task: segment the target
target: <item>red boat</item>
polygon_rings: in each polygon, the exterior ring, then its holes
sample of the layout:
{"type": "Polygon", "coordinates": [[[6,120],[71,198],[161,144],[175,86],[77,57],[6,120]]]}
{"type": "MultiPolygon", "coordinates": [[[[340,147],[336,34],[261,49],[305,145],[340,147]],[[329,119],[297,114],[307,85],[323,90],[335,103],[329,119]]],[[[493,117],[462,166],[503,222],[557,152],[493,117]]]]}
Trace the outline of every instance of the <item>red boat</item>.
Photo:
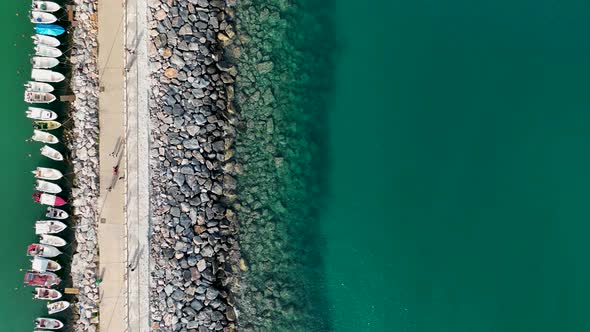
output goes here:
{"type": "Polygon", "coordinates": [[[32,195],[33,200],[37,203],[44,204],[42,205],[57,206],[62,206],[68,203],[62,198],[58,196],[50,194],[37,192],[32,195]]]}
{"type": "Polygon", "coordinates": [[[25,273],[24,283],[29,286],[34,286],[49,287],[57,285],[61,282],[60,278],[56,274],[49,272],[42,272],[44,273],[39,272],[29,271],[25,273]]]}

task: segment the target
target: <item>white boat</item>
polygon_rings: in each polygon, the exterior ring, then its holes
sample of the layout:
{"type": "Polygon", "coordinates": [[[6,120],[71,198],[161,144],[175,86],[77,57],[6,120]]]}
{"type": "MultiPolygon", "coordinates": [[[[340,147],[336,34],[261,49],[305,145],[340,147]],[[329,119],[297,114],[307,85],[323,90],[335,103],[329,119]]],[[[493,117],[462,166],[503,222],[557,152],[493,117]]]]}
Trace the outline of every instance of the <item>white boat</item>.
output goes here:
{"type": "Polygon", "coordinates": [[[69,215],[66,211],[56,208],[52,207],[48,207],[45,216],[48,218],[50,218],[62,220],[66,219],[70,216],[69,215]]]}
{"type": "Polygon", "coordinates": [[[47,83],[38,82],[32,81],[27,82],[29,83],[24,84],[25,88],[27,91],[36,92],[50,92],[54,91],[54,87],[51,85],[47,83]]]}
{"type": "Polygon", "coordinates": [[[26,113],[27,118],[29,118],[37,120],[54,120],[58,117],[56,113],[50,110],[42,108],[33,107],[29,107],[26,113]]]}
{"type": "Polygon", "coordinates": [[[37,256],[41,257],[50,258],[55,257],[61,254],[61,251],[54,247],[49,245],[35,244],[31,244],[27,249],[27,255],[33,257],[37,256]]]}
{"type": "Polygon", "coordinates": [[[57,236],[53,235],[46,234],[42,234],[41,236],[40,234],[40,239],[39,243],[46,245],[50,245],[56,247],[62,247],[66,245],[67,243],[65,240],[57,236]]]}
{"type": "Polygon", "coordinates": [[[43,69],[32,69],[31,76],[33,80],[41,82],[60,82],[62,81],[66,78],[63,74],[49,70],[43,69]]]}
{"type": "Polygon", "coordinates": [[[63,223],[59,221],[55,220],[38,220],[35,224],[35,234],[39,235],[42,234],[55,234],[59,233],[67,228],[67,226],[63,223]]]}
{"type": "Polygon", "coordinates": [[[54,194],[60,193],[63,189],[58,185],[54,183],[42,180],[38,180],[36,181],[35,190],[36,190],[54,194]]]}
{"type": "Polygon", "coordinates": [[[33,92],[26,90],[24,96],[24,101],[28,103],[50,103],[56,100],[56,98],[53,94],[49,93],[33,92]]]}
{"type": "Polygon", "coordinates": [[[57,38],[50,36],[38,34],[36,34],[32,36],[31,37],[36,45],[42,44],[47,46],[56,47],[60,46],[60,42],[57,38]]]}
{"type": "Polygon", "coordinates": [[[32,4],[32,9],[37,11],[48,12],[54,12],[59,11],[60,7],[57,3],[49,1],[33,1],[32,4]]]}
{"type": "Polygon", "coordinates": [[[31,260],[32,264],[32,269],[33,271],[42,272],[54,272],[59,270],[62,268],[60,264],[55,261],[46,258],[40,257],[35,257],[33,258],[35,259],[31,260]]]}
{"type": "Polygon", "coordinates": [[[66,200],[58,196],[51,194],[40,192],[35,192],[32,196],[34,202],[44,205],[55,206],[61,206],[67,204],[66,200]]]}
{"type": "Polygon", "coordinates": [[[58,302],[48,303],[47,306],[48,310],[48,314],[52,315],[53,314],[66,310],[70,305],[71,304],[67,301],[56,301],[58,302]]]}
{"type": "Polygon", "coordinates": [[[64,324],[60,321],[56,319],[48,318],[36,318],[35,323],[35,328],[40,328],[44,329],[55,330],[63,328],[64,324]]]}
{"type": "Polygon", "coordinates": [[[33,68],[41,69],[45,69],[52,68],[58,65],[59,64],[59,60],[53,57],[36,56],[31,59],[31,62],[33,66],[33,68]]]}
{"type": "Polygon", "coordinates": [[[57,150],[46,145],[40,149],[42,155],[56,161],[61,161],[64,159],[62,154],[58,151],[57,150]]]}
{"type": "Polygon", "coordinates": [[[34,130],[34,133],[32,137],[32,140],[48,144],[55,144],[59,142],[59,141],[56,136],[53,135],[43,131],[38,130],[34,130]]]}
{"type": "Polygon", "coordinates": [[[57,300],[61,298],[62,296],[61,292],[58,291],[53,289],[47,288],[37,287],[35,288],[34,297],[35,299],[44,300],[57,300]]]}
{"type": "Polygon", "coordinates": [[[56,16],[52,14],[45,12],[33,10],[31,12],[30,22],[37,24],[48,24],[55,23],[57,20],[56,16]]]}
{"type": "Polygon", "coordinates": [[[63,177],[63,174],[59,171],[53,168],[37,167],[35,171],[32,171],[36,178],[46,180],[57,180],[63,177]]]}
{"type": "Polygon", "coordinates": [[[52,47],[44,45],[38,45],[34,47],[35,53],[37,56],[42,57],[56,58],[61,57],[62,53],[59,49],[52,47]]]}

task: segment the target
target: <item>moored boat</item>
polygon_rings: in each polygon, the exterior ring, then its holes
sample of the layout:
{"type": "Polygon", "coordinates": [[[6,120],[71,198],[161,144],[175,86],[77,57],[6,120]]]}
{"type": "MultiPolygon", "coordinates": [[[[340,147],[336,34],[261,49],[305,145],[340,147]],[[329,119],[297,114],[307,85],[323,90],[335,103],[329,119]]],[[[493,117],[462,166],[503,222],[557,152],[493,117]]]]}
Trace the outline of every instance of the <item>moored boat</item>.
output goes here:
{"type": "Polygon", "coordinates": [[[57,161],[61,161],[64,159],[62,154],[58,151],[57,150],[46,145],[40,149],[41,155],[45,156],[53,160],[57,161]]]}
{"type": "Polygon", "coordinates": [[[56,208],[52,207],[48,207],[45,216],[48,218],[50,218],[62,220],[66,219],[70,216],[69,215],[66,211],[56,208]]]}
{"type": "Polygon", "coordinates": [[[61,44],[59,40],[57,38],[45,35],[40,34],[36,34],[32,36],[31,37],[36,45],[40,44],[49,46],[53,47],[57,47],[61,44]]]}
{"type": "Polygon", "coordinates": [[[61,292],[58,291],[53,289],[48,288],[36,287],[34,293],[34,297],[35,299],[44,300],[57,300],[61,298],[62,296],[61,292]]]}
{"type": "Polygon", "coordinates": [[[62,81],[66,78],[63,74],[53,71],[45,69],[32,69],[31,76],[32,79],[36,81],[43,82],[60,82],[62,81]]]}
{"type": "Polygon", "coordinates": [[[36,178],[46,180],[57,180],[63,177],[63,174],[59,171],[53,168],[37,167],[35,171],[32,171],[36,178]]]}
{"type": "Polygon", "coordinates": [[[41,234],[40,237],[39,243],[46,245],[50,245],[56,247],[62,247],[66,245],[67,243],[65,240],[57,236],[53,235],[45,234],[41,234]]]}
{"type": "Polygon", "coordinates": [[[27,271],[24,278],[24,282],[26,285],[33,286],[50,287],[59,284],[61,281],[59,277],[55,274],[51,272],[43,272],[27,271]]]}
{"type": "Polygon", "coordinates": [[[58,302],[48,303],[47,306],[48,310],[48,314],[52,315],[53,314],[66,310],[68,307],[69,309],[70,303],[67,301],[56,301],[58,302]]]}
{"type": "Polygon", "coordinates": [[[57,271],[61,269],[61,265],[55,261],[45,258],[39,257],[35,257],[33,258],[35,259],[31,260],[32,264],[32,270],[35,271],[40,272],[44,272],[48,271],[53,272],[57,271]]]}
{"type": "Polygon", "coordinates": [[[68,203],[62,198],[58,196],[46,193],[38,192],[37,192],[32,195],[34,202],[44,205],[55,206],[62,206],[68,203]]]}
{"type": "Polygon", "coordinates": [[[28,246],[27,251],[27,255],[32,257],[39,256],[39,257],[52,258],[57,256],[61,254],[61,251],[54,247],[49,245],[36,244],[32,244],[28,246]]]}
{"type": "Polygon", "coordinates": [[[33,125],[35,129],[42,130],[52,130],[57,129],[61,127],[61,123],[60,123],[56,121],[50,121],[43,120],[39,121],[33,121],[33,125]]]}
{"type": "Polygon", "coordinates": [[[56,100],[56,98],[53,94],[49,93],[33,92],[29,91],[25,91],[24,96],[24,101],[28,103],[50,103],[56,100]]]}
{"type": "Polygon", "coordinates": [[[48,193],[55,194],[60,193],[62,190],[60,186],[54,183],[42,180],[38,180],[36,181],[35,190],[36,190],[48,193]]]}
{"type": "Polygon", "coordinates": [[[59,11],[60,7],[57,3],[49,1],[33,1],[32,4],[32,9],[37,11],[48,12],[54,12],[59,11]]]}
{"type": "Polygon", "coordinates": [[[58,65],[59,64],[59,60],[58,60],[54,57],[40,56],[36,56],[31,59],[31,62],[33,66],[33,68],[42,69],[47,69],[52,68],[58,65]]]}
{"type": "Polygon", "coordinates": [[[59,141],[56,136],[53,135],[43,131],[37,130],[35,128],[33,136],[31,138],[32,140],[48,144],[55,144],[59,142],[59,141]]]}
{"type": "MultiPolygon", "coordinates": [[[[59,57],[63,54],[62,53],[59,49],[52,47],[44,45],[36,45],[34,48],[35,52],[35,56],[36,55],[40,57],[45,57],[51,59],[57,60],[58,59],[54,59],[59,57]]],[[[58,63],[53,66],[58,65],[59,61],[58,60],[58,63]]]]}
{"type": "Polygon", "coordinates": [[[59,233],[67,228],[67,226],[63,223],[59,221],[55,220],[38,220],[35,224],[35,234],[39,235],[40,234],[54,234],[59,233]]]}
{"type": "Polygon", "coordinates": [[[56,22],[57,21],[57,17],[55,15],[45,12],[34,10],[32,10],[30,14],[30,20],[32,23],[43,24],[51,24],[56,22]]]}
{"type": "Polygon", "coordinates": [[[25,84],[24,85],[26,90],[32,92],[50,92],[54,91],[54,90],[53,86],[47,83],[38,82],[34,81],[30,81],[25,84]]]}
{"type": "Polygon", "coordinates": [[[37,34],[45,35],[50,36],[58,36],[64,33],[65,32],[64,28],[58,25],[52,24],[36,24],[35,26],[35,30],[37,34]]]}
{"type": "Polygon", "coordinates": [[[46,329],[55,330],[63,328],[64,324],[60,321],[56,319],[50,318],[36,318],[35,323],[35,328],[41,328],[46,329]]]}
{"type": "Polygon", "coordinates": [[[54,120],[58,117],[56,113],[50,110],[42,108],[33,107],[29,107],[26,113],[27,118],[29,118],[39,120],[54,120]]]}

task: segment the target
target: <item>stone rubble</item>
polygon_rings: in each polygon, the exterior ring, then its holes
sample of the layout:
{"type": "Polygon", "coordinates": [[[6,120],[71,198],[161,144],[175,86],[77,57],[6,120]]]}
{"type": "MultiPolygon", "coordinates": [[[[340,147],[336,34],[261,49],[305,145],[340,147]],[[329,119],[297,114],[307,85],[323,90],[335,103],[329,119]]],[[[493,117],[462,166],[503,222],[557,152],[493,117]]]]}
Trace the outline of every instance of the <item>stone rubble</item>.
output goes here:
{"type": "Polygon", "coordinates": [[[222,0],[149,0],[149,32],[148,53],[151,71],[151,94],[149,103],[151,120],[151,178],[152,233],[150,248],[152,272],[150,306],[152,331],[235,331],[237,314],[234,308],[234,295],[238,288],[240,253],[235,235],[237,223],[234,211],[229,208],[235,201],[235,177],[241,167],[233,160],[233,145],[236,132],[237,116],[231,105],[236,68],[223,61],[221,45],[235,36],[231,22],[231,11],[222,0]]]}
{"type": "Polygon", "coordinates": [[[70,87],[76,99],[71,105],[72,130],[65,133],[65,143],[71,153],[70,159],[73,167],[74,177],[71,195],[73,199],[71,218],[75,231],[76,245],[71,264],[72,287],[80,289],[74,307],[74,318],[72,322],[72,331],[98,332],[99,290],[97,282],[98,265],[97,220],[99,216],[97,206],[99,193],[98,180],[98,135],[99,131],[98,112],[98,99],[99,79],[97,63],[97,0],[74,0],[76,25],[71,33],[71,54],[69,58],[71,69],[70,87]]]}

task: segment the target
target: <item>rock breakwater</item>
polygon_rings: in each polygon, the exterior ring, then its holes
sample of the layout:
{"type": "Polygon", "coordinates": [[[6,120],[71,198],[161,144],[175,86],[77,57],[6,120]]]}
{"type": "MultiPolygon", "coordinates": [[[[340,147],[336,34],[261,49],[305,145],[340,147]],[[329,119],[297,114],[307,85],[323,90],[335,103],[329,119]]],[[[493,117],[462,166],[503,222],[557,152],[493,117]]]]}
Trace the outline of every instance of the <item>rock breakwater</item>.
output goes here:
{"type": "Polygon", "coordinates": [[[239,248],[235,237],[237,216],[229,206],[235,201],[236,182],[234,178],[240,167],[233,159],[236,118],[231,106],[236,69],[224,61],[220,45],[234,36],[225,2],[220,0],[150,0],[149,37],[148,49],[151,69],[151,94],[149,103],[151,120],[151,181],[152,235],[150,239],[150,252],[152,261],[151,304],[151,327],[153,331],[234,331],[236,323],[233,294],[238,286],[236,271],[239,261],[239,248]]]}
{"type": "Polygon", "coordinates": [[[98,180],[98,135],[99,131],[98,114],[98,91],[97,42],[96,0],[74,0],[76,25],[71,34],[71,53],[69,60],[72,68],[70,86],[76,100],[71,104],[72,129],[65,133],[66,137],[65,143],[70,151],[74,175],[71,194],[73,198],[72,207],[72,220],[75,226],[76,249],[72,259],[71,272],[73,287],[78,288],[80,292],[74,309],[76,317],[73,321],[73,331],[98,331],[99,288],[97,283],[98,263],[97,225],[99,215],[97,207],[99,193],[98,180]]]}

